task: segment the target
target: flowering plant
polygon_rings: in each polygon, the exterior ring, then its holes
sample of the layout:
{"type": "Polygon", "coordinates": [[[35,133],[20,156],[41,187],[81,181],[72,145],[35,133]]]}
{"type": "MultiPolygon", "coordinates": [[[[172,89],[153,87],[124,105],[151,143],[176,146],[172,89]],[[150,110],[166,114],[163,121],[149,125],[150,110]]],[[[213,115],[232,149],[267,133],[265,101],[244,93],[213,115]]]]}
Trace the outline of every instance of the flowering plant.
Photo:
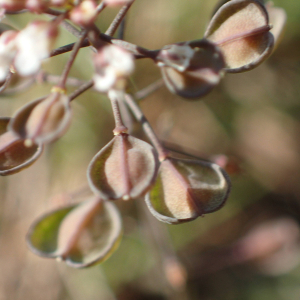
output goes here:
{"type": "MultiPolygon", "coordinates": [[[[83,268],[103,261],[117,248],[122,232],[121,219],[113,200],[125,200],[144,198],[152,215],[161,221],[170,224],[179,224],[216,211],[224,205],[228,197],[231,185],[229,176],[226,171],[226,163],[195,159],[183,159],[173,156],[158,138],[130,90],[129,78],[135,71],[135,61],[139,59],[149,59],[161,70],[163,81],[170,92],[188,100],[199,99],[211,91],[227,73],[239,73],[253,69],[270,56],[280,38],[285,16],[282,10],[258,0],[242,0],[220,1],[202,39],[166,45],[159,50],[150,50],[125,41],[122,35],[118,38],[113,37],[119,26],[125,27],[124,18],[135,0],[104,0],[100,2],[91,0],[75,1],[37,1],[1,0],[0,7],[5,15],[27,12],[54,16],[50,21],[33,21],[21,30],[9,28],[0,35],[0,79],[2,83],[1,92],[5,91],[14,76],[38,78],[44,59],[71,52],[69,59],[57,83],[46,96],[28,103],[22,107],[10,118],[1,118],[0,155],[0,175],[8,175],[18,172],[29,166],[40,156],[44,146],[62,137],[70,125],[72,117],[72,101],[91,88],[109,97],[115,121],[112,140],[96,154],[88,166],[87,175],[89,186],[94,195],[81,203],[69,204],[46,214],[33,223],[27,235],[27,242],[32,251],[42,256],[59,258],[74,267],[83,268]],[[95,53],[89,58],[95,69],[93,77],[72,93],[67,92],[69,73],[79,51],[82,47],[89,47],[95,53]],[[105,33],[100,31],[95,22],[104,10],[117,6],[123,6],[105,33]],[[143,129],[151,144],[133,135],[131,123],[125,120],[126,113],[132,113],[143,129]],[[77,42],[53,49],[60,34],[60,27],[64,27],[77,38],[77,42]]],[[[150,92],[161,86],[160,82],[150,88],[150,92]]]]}

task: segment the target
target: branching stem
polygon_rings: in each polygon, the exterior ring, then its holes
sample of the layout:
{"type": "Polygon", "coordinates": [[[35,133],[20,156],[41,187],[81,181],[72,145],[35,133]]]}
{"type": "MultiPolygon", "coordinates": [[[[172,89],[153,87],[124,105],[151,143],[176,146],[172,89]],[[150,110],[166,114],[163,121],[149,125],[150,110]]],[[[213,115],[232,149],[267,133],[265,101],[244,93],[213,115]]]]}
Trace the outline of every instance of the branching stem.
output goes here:
{"type": "Polygon", "coordinates": [[[115,128],[113,131],[114,135],[119,135],[123,133],[127,133],[128,132],[128,128],[123,123],[119,107],[118,103],[119,99],[123,96],[123,92],[118,91],[114,90],[110,90],[108,94],[109,97],[111,102],[113,113],[115,121],[115,128]]]}
{"type": "Polygon", "coordinates": [[[94,82],[95,81],[91,80],[87,82],[82,85],[76,90],[71,94],[69,96],[70,101],[74,100],[76,98],[83,93],[92,87],[93,87],[94,83],[94,82]]]}
{"type": "Polygon", "coordinates": [[[125,100],[135,117],[141,124],[143,128],[144,131],[158,153],[159,160],[161,161],[165,160],[168,156],[168,151],[163,147],[155,133],[150,124],[144,115],[142,111],[136,102],[132,97],[131,95],[127,94],[125,96],[125,100]]]}
{"type": "Polygon", "coordinates": [[[131,6],[135,0],[133,0],[127,4],[123,6],[105,33],[106,34],[110,36],[113,36],[115,32],[119,26],[121,22],[126,15],[131,6]]]}
{"type": "Polygon", "coordinates": [[[63,89],[65,89],[67,77],[78,53],[82,43],[84,40],[87,34],[87,31],[83,31],[81,36],[77,42],[75,44],[70,57],[65,67],[61,76],[61,82],[59,83],[59,87],[61,87],[63,89]]]}
{"type": "Polygon", "coordinates": [[[163,86],[164,86],[164,82],[162,78],[160,78],[160,79],[154,82],[148,86],[141,90],[137,92],[136,93],[134,98],[137,100],[142,100],[163,86]]]}

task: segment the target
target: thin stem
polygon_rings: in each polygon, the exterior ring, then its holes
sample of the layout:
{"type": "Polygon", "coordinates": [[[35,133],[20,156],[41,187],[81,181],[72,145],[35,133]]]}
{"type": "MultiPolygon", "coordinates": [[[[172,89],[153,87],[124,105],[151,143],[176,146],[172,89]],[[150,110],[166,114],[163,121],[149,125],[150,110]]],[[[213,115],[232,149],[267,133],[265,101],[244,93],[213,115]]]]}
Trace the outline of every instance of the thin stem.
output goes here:
{"type": "Polygon", "coordinates": [[[113,36],[115,32],[119,26],[121,22],[126,15],[128,11],[132,4],[133,4],[134,0],[133,0],[127,4],[123,6],[105,33],[106,34],[110,36],[113,36]]]}
{"type": "Polygon", "coordinates": [[[152,241],[155,245],[154,251],[156,251],[159,256],[159,263],[157,267],[159,274],[157,275],[162,276],[163,274],[162,280],[165,280],[167,285],[172,289],[171,292],[170,299],[174,299],[175,294],[178,297],[175,299],[188,299],[185,285],[187,277],[187,272],[177,255],[175,250],[169,233],[166,226],[155,220],[146,207],[143,203],[137,202],[138,207],[142,214],[142,224],[145,229],[146,239],[147,242],[152,239],[152,241]],[[169,271],[171,266],[173,272],[177,270],[177,279],[175,283],[169,275],[170,271],[169,271]]]}
{"type": "Polygon", "coordinates": [[[125,30],[126,20],[126,16],[122,21],[120,25],[118,33],[117,38],[121,40],[124,40],[125,30]]]}
{"type": "MultiPolygon", "coordinates": [[[[128,51],[134,55],[136,59],[145,58],[150,58],[155,60],[155,59],[157,55],[160,50],[150,50],[125,41],[119,39],[115,39],[105,34],[101,33],[100,35],[100,39],[105,42],[116,45],[128,51]]],[[[51,57],[59,55],[64,53],[69,52],[73,49],[75,43],[72,43],[58,48],[51,51],[50,56],[51,57]]],[[[86,38],[82,43],[81,48],[91,46],[90,42],[86,38]]],[[[93,47],[91,47],[94,52],[98,51],[93,47]]],[[[76,35],[77,37],[77,32],[76,35]]]]}
{"type": "MultiPolygon", "coordinates": [[[[49,83],[58,84],[60,81],[61,76],[43,73],[43,74],[38,75],[38,76],[36,79],[37,82],[45,82],[49,83]]],[[[76,78],[68,77],[66,83],[67,86],[76,86],[74,87],[80,86],[87,83],[85,82],[87,81],[80,80],[76,78]]]]}
{"type": "Polygon", "coordinates": [[[81,31],[71,24],[65,20],[61,22],[61,26],[73,35],[78,38],[82,37],[81,36],[81,31]]]}
{"type": "Polygon", "coordinates": [[[83,93],[92,87],[94,84],[93,80],[91,80],[87,82],[81,86],[79,88],[69,95],[69,98],[71,102],[73,100],[83,93]]]}
{"type": "Polygon", "coordinates": [[[98,14],[102,11],[103,11],[106,6],[107,6],[106,1],[105,3],[104,1],[100,3],[96,8],[96,13],[98,14]]]}
{"type": "MultiPolygon", "coordinates": [[[[51,51],[50,56],[51,57],[52,57],[65,53],[70,52],[73,48],[75,44],[76,43],[72,43],[60,47],[51,51]]],[[[82,42],[81,47],[82,48],[90,46],[90,44],[88,40],[86,39],[82,42]]]]}
{"type": "Polygon", "coordinates": [[[66,81],[71,68],[79,51],[79,50],[81,47],[81,45],[85,38],[87,34],[87,31],[83,31],[82,35],[79,39],[75,44],[73,50],[69,59],[61,76],[61,81],[59,85],[61,88],[65,89],[66,81]]]}
{"type": "Polygon", "coordinates": [[[164,85],[164,82],[162,78],[158,80],[151,84],[145,88],[137,92],[134,97],[137,100],[141,100],[145,98],[160,88],[164,85]]]}
{"type": "Polygon", "coordinates": [[[135,117],[141,124],[143,128],[144,131],[158,153],[159,160],[161,161],[165,160],[168,156],[168,152],[163,146],[160,142],[158,138],[152,128],[150,124],[144,115],[142,111],[135,101],[132,97],[131,95],[127,94],[125,96],[125,101],[131,110],[135,117]]]}
{"type": "Polygon", "coordinates": [[[123,92],[116,91],[114,90],[110,90],[108,94],[108,95],[110,99],[114,116],[115,122],[115,128],[113,131],[114,135],[119,135],[123,133],[127,133],[128,131],[127,127],[123,123],[119,107],[118,102],[120,100],[118,100],[121,96],[121,92],[123,95],[123,92]]]}

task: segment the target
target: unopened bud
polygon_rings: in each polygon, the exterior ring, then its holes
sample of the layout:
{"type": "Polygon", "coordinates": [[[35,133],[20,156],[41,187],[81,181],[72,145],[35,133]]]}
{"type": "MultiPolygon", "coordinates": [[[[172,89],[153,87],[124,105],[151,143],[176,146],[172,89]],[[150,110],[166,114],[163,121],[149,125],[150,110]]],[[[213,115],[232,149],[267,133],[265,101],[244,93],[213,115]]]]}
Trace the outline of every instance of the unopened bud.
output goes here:
{"type": "Polygon", "coordinates": [[[98,53],[94,57],[94,63],[96,71],[94,78],[95,85],[94,86],[98,91],[103,92],[107,92],[111,89],[123,90],[126,86],[126,80],[133,71],[134,65],[133,57],[130,53],[123,49],[117,46],[113,45],[109,45],[100,49],[98,53]]]}

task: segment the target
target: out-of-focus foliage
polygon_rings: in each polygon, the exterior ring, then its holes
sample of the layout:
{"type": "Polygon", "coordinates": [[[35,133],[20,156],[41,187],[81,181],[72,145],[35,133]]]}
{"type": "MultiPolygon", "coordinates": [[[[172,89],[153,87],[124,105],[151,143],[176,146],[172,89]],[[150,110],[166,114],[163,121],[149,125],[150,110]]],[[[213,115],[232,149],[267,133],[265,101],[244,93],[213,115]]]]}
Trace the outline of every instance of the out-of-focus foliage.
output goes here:
{"type": "MultiPolygon", "coordinates": [[[[88,92],[72,103],[74,118],[68,133],[56,143],[48,148],[40,160],[27,170],[0,181],[0,299],[65,300],[77,300],[115,299],[126,300],[147,299],[294,300],[300,298],[299,235],[300,207],[300,84],[300,2],[293,0],[274,0],[274,5],[284,7],[288,15],[286,30],[282,40],[275,52],[266,62],[248,73],[227,75],[218,87],[199,102],[188,102],[168,92],[166,88],[161,89],[143,101],[141,106],[160,137],[170,149],[183,151],[203,158],[222,153],[236,157],[241,163],[241,173],[232,177],[232,191],[225,207],[220,211],[189,223],[176,226],[162,224],[144,212],[145,204],[143,200],[117,203],[123,214],[124,236],[119,248],[104,264],[84,271],[71,269],[65,265],[39,258],[30,253],[26,246],[24,237],[33,219],[45,212],[70,202],[69,197],[50,198],[54,194],[81,189],[87,185],[86,166],[99,149],[109,142],[114,125],[108,100],[94,92],[88,92]],[[175,261],[168,251],[174,247],[178,257],[175,261]]],[[[203,34],[216,1],[209,0],[138,0],[133,6],[127,21],[126,39],[139,45],[154,49],[177,42],[200,38],[203,34]]],[[[11,116],[16,109],[32,99],[48,95],[51,86],[46,83],[32,87],[21,94],[10,96],[1,95],[1,117],[11,116]]],[[[143,88],[161,76],[159,70],[148,61],[137,61],[137,74],[133,78],[131,87],[134,91],[143,88]]],[[[90,49],[82,49],[71,74],[86,80],[92,73],[92,66],[87,63],[90,49]]],[[[51,60],[46,69],[55,74],[60,74],[68,53],[51,60]]],[[[100,16],[98,23],[100,29],[105,30],[118,9],[111,9],[100,16]]],[[[22,16],[10,16],[6,22],[19,28],[24,27],[30,18],[29,14],[22,16]]],[[[75,41],[72,36],[64,32],[58,41],[58,45],[75,41]]],[[[139,134],[136,128],[135,137],[139,134]]]]}

